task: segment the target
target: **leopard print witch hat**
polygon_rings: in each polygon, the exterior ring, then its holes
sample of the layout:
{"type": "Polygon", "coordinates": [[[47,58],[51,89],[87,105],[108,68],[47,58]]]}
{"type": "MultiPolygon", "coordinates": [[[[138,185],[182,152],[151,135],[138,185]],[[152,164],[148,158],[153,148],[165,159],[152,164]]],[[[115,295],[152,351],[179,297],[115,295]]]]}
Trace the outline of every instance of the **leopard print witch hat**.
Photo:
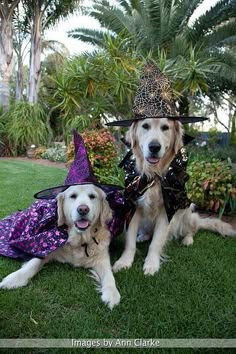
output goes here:
{"type": "Polygon", "coordinates": [[[167,78],[153,62],[147,62],[143,70],[140,80],[140,84],[137,91],[134,101],[133,109],[134,117],[133,119],[116,121],[106,124],[109,126],[129,126],[135,121],[139,120],[143,120],[147,118],[168,118],[178,120],[183,124],[190,123],[200,122],[208,119],[204,117],[190,117],[178,116],[174,100],[173,93],[170,80],[167,78]]]}

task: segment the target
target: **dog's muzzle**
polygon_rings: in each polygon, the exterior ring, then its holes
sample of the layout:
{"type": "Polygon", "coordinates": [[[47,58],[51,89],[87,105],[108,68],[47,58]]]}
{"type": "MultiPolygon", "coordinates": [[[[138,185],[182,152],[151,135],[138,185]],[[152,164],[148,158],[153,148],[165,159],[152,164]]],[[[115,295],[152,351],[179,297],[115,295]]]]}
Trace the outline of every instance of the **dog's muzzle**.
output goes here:
{"type": "Polygon", "coordinates": [[[148,146],[149,154],[149,156],[145,159],[151,164],[155,164],[159,162],[160,158],[159,159],[158,154],[161,149],[161,144],[157,141],[153,140],[155,141],[150,142],[148,146]]]}
{"type": "Polygon", "coordinates": [[[86,216],[89,212],[90,210],[88,206],[84,204],[78,206],[77,211],[79,216],[77,221],[74,222],[75,226],[79,231],[83,231],[87,229],[90,225],[90,221],[88,220],[86,216]]]}

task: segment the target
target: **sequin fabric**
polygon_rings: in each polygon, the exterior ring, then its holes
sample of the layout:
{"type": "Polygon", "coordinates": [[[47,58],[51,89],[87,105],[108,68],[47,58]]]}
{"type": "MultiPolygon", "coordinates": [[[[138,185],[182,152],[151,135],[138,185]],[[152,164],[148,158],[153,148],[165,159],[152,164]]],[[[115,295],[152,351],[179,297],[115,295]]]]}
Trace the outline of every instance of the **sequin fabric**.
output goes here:
{"type": "MultiPolygon", "coordinates": [[[[42,191],[43,200],[36,201],[28,208],[22,211],[14,213],[0,221],[0,255],[13,258],[17,258],[26,260],[35,257],[43,258],[65,244],[68,238],[67,227],[57,227],[57,204],[56,195],[67,188],[66,185],[42,191]]],[[[83,141],[82,137],[80,137],[75,130],[74,134],[75,154],[75,159],[71,166],[65,181],[65,185],[85,183],[94,183],[99,186],[96,177],[93,175],[91,167],[83,141]]],[[[113,212],[113,217],[109,224],[109,227],[112,237],[123,231],[124,223],[124,215],[127,209],[125,201],[119,187],[106,185],[103,190],[107,193],[107,198],[113,212]]]]}
{"type": "Polygon", "coordinates": [[[37,201],[30,206],[29,208],[19,212],[14,213],[11,215],[0,221],[0,255],[13,258],[28,259],[35,257],[43,258],[66,243],[68,236],[66,227],[57,227],[56,203],[56,199],[48,201],[37,201]]]}
{"type": "Polygon", "coordinates": [[[137,91],[134,102],[133,108],[133,112],[137,118],[140,116],[148,117],[165,116],[169,116],[176,115],[176,110],[172,93],[171,83],[169,79],[162,73],[156,65],[151,62],[147,62],[143,69],[142,74],[140,78],[140,84],[137,91]]]}
{"type": "MultiPolygon", "coordinates": [[[[172,161],[165,175],[161,177],[157,176],[160,181],[164,203],[168,219],[170,221],[177,210],[188,208],[191,202],[188,198],[185,188],[185,184],[188,179],[188,175],[186,171],[188,159],[185,149],[181,148],[172,161]]],[[[135,168],[135,158],[130,149],[122,161],[120,165],[125,171],[125,198],[130,204],[130,212],[132,216],[135,211],[135,202],[144,194],[147,189],[153,187],[156,178],[150,179],[145,175],[139,175],[135,168]]]]}

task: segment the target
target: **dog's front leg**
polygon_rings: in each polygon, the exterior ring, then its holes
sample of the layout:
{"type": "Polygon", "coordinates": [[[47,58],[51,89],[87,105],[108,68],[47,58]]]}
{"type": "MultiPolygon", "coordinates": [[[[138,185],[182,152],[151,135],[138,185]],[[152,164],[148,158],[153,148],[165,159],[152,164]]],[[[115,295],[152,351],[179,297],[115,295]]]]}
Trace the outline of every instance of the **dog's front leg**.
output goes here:
{"type": "Polygon", "coordinates": [[[95,272],[96,281],[97,279],[101,284],[102,301],[107,304],[111,310],[114,306],[119,304],[120,300],[120,295],[116,287],[115,280],[112,271],[108,251],[107,249],[104,256],[100,258],[100,259],[98,263],[93,267],[93,271],[95,272]],[[98,280],[96,276],[97,275],[99,279],[98,280]]]}
{"type": "Polygon", "coordinates": [[[46,262],[46,260],[37,258],[33,258],[22,266],[20,269],[10,274],[4,278],[0,284],[0,288],[9,289],[22,287],[27,285],[31,278],[39,272],[39,271],[46,262]]]}
{"type": "Polygon", "coordinates": [[[143,267],[144,273],[146,275],[152,275],[157,272],[159,271],[160,265],[160,259],[163,248],[167,240],[168,236],[168,223],[167,216],[165,211],[162,211],[158,217],[154,230],[153,238],[149,247],[148,253],[143,267]]]}
{"type": "Polygon", "coordinates": [[[117,260],[113,266],[113,270],[116,272],[124,268],[130,268],[133,262],[136,250],[136,243],[137,235],[140,223],[140,211],[137,209],[129,225],[126,235],[125,249],[121,257],[117,260]]]}

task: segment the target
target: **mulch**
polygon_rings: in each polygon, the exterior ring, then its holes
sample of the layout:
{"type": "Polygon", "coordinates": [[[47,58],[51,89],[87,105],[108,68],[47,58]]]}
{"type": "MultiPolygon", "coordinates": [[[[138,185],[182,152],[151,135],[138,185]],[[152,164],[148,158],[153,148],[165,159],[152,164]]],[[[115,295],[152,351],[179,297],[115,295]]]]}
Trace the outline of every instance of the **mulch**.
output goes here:
{"type": "MultiPolygon", "coordinates": [[[[42,159],[37,159],[25,157],[18,157],[14,158],[8,157],[0,157],[0,160],[19,161],[21,161],[26,162],[26,161],[46,166],[62,168],[67,168],[66,163],[58,162],[53,162],[48,160],[42,159]]],[[[222,220],[231,224],[236,231],[236,216],[224,216],[223,215],[222,220]]],[[[202,213],[199,214],[203,217],[208,217],[213,218],[218,217],[214,214],[202,213]]]]}

